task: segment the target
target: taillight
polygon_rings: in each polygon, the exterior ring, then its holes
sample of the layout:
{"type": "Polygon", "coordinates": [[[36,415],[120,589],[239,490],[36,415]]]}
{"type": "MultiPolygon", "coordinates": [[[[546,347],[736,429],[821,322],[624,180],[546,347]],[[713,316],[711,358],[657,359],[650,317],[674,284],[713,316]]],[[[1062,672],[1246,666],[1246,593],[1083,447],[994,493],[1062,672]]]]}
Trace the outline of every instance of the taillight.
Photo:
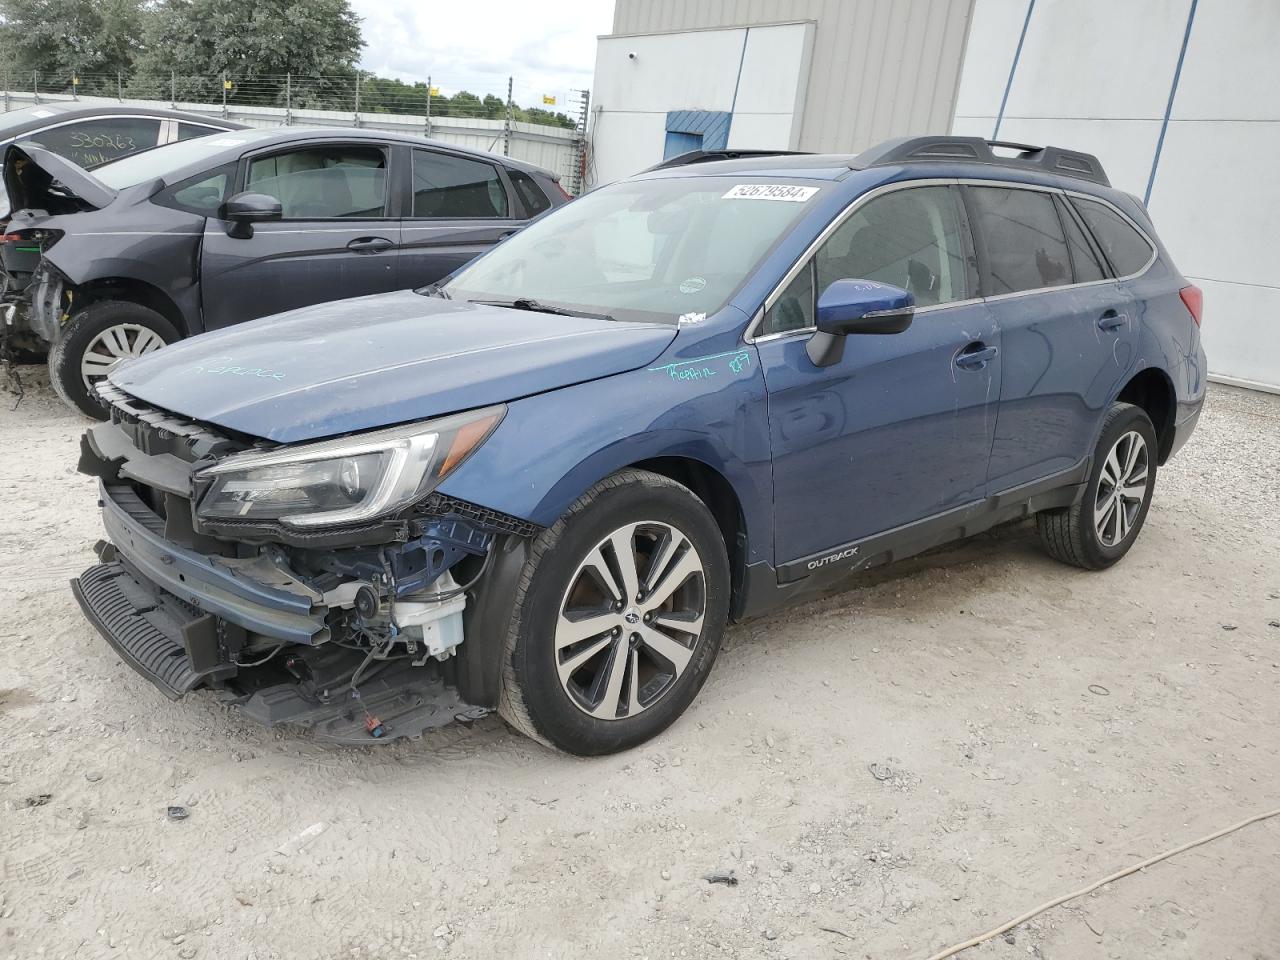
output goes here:
{"type": "Polygon", "coordinates": [[[1179,291],[1181,299],[1189,311],[1196,325],[1200,327],[1203,307],[1203,291],[1195,285],[1188,285],[1179,291]]]}

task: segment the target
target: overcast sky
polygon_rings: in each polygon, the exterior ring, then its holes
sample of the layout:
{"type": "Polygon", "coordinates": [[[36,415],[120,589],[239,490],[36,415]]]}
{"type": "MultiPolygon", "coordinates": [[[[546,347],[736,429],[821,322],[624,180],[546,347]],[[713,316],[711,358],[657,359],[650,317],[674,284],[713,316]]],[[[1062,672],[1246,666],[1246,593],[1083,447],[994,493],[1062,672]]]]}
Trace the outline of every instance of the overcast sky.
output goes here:
{"type": "Polygon", "coordinates": [[[611,31],[613,0],[554,0],[546,4],[525,0],[465,0],[441,4],[427,0],[352,0],[353,9],[363,18],[364,50],[361,67],[376,74],[414,82],[429,78],[448,95],[462,88],[481,95],[492,93],[505,98],[507,75],[514,76],[516,103],[537,106],[543,94],[555,95],[562,109],[569,89],[591,87],[597,36],[611,31]]]}

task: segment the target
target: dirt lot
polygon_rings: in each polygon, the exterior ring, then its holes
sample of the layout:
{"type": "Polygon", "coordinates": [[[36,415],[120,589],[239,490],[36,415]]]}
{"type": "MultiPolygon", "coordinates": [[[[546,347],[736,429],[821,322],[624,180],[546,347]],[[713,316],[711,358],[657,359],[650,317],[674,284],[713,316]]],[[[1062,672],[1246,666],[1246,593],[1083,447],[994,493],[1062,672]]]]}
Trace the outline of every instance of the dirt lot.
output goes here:
{"type": "MultiPolygon", "coordinates": [[[[172,704],[126,668],[82,619],[65,581],[90,563],[99,525],[92,483],[73,472],[81,422],[38,383],[16,410],[0,410],[0,543],[0,956],[97,958],[690,957],[919,958],[1124,866],[1280,803],[1280,398],[1216,387],[1193,445],[1161,475],[1147,529],[1125,563],[1101,575],[1076,572],[1044,558],[1026,524],[855,582],[846,593],[731,630],[712,678],[687,716],[655,743],[618,757],[584,762],[551,753],[509,732],[495,716],[380,749],[339,749],[255,726],[203,696],[172,704]],[[704,873],[735,870],[737,886],[707,884],[704,873]],[[166,820],[171,803],[189,808],[186,821],[166,820]]],[[[1280,959],[1280,817],[1160,864],[1035,920],[965,957],[1280,959]]]]}

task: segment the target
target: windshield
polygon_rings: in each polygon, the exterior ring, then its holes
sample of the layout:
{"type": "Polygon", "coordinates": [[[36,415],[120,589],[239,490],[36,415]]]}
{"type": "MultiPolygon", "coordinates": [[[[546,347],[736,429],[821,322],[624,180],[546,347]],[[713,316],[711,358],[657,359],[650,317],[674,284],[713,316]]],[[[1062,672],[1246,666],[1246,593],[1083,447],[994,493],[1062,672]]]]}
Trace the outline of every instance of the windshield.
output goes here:
{"type": "Polygon", "coordinates": [[[247,141],[240,130],[186,140],[137,153],[94,169],[92,175],[105,185],[118,190],[157,178],[164,178],[172,172],[225,152],[227,148],[247,141]]]}
{"type": "Polygon", "coordinates": [[[690,316],[719,311],[826,185],[773,180],[767,184],[708,176],[621,182],[595,191],[538,220],[453,277],[443,288],[452,299],[509,302],[520,300],[628,320],[673,323],[690,316]]]}

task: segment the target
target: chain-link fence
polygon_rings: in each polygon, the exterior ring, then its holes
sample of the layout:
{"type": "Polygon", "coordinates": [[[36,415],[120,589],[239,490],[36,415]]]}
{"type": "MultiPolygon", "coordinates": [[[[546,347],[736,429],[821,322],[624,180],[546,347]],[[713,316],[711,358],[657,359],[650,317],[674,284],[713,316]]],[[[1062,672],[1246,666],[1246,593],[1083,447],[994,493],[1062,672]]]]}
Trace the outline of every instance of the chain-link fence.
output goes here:
{"type": "Polygon", "coordinates": [[[539,92],[508,77],[477,85],[475,90],[428,81],[411,83],[354,73],[343,75],[259,75],[248,79],[229,74],[212,77],[172,73],[167,76],[38,72],[20,74],[6,70],[2,73],[4,110],[46,102],[117,103],[163,105],[234,120],[256,126],[292,125],[353,126],[412,132],[473,148],[506,154],[556,171],[568,191],[575,194],[582,190],[588,91],[539,92]]]}

